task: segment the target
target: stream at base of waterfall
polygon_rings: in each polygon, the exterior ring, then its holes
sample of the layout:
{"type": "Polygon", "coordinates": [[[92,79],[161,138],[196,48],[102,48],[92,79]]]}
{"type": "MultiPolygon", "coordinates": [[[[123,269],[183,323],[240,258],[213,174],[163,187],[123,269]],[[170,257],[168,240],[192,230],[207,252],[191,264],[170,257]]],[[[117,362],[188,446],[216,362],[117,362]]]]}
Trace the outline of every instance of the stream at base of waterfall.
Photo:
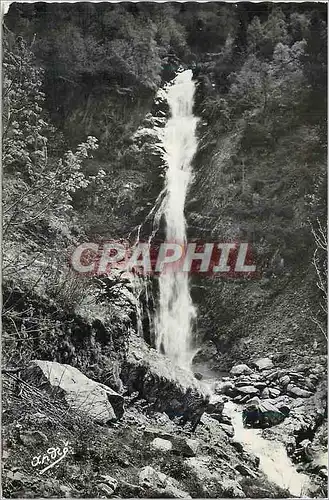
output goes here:
{"type": "MultiPolygon", "coordinates": [[[[231,419],[232,425],[234,429],[234,440],[240,443],[246,451],[259,458],[259,469],[265,474],[269,481],[288,491],[292,496],[308,498],[306,495],[308,488],[311,484],[310,478],[305,474],[297,472],[295,466],[288,456],[284,444],[278,441],[266,439],[262,436],[262,429],[248,428],[244,426],[242,416],[243,406],[237,404],[232,401],[227,401],[224,406],[223,414],[231,419]]],[[[212,373],[210,376],[203,378],[204,389],[211,394],[210,402],[214,403],[222,398],[214,392],[215,385],[218,385],[218,379],[214,380],[212,373]]]]}
{"type": "MultiPolygon", "coordinates": [[[[171,115],[163,131],[161,144],[167,166],[164,199],[156,214],[156,220],[164,216],[166,241],[183,245],[186,243],[186,223],[184,209],[187,192],[192,178],[192,161],[197,149],[196,129],[198,120],[193,114],[195,84],[191,70],[185,70],[178,75],[164,92],[169,106],[171,115]]],[[[170,271],[159,274],[159,285],[158,307],[154,319],[156,348],[176,365],[191,371],[193,355],[197,352],[193,349],[192,340],[193,322],[196,316],[196,310],[191,299],[188,273],[170,271]]],[[[268,440],[262,437],[261,430],[244,428],[242,418],[242,409],[232,402],[226,402],[224,411],[231,419],[235,433],[235,439],[241,443],[247,451],[251,452],[260,459],[260,468],[270,481],[289,491],[291,495],[299,497],[304,496],[310,479],[305,475],[297,472],[282,443],[268,440]]],[[[212,394],[211,398],[215,400],[216,396],[211,388],[212,384],[205,381],[203,385],[206,392],[212,394]]]]}
{"type": "Polygon", "coordinates": [[[245,428],[242,419],[242,409],[232,402],[226,402],[224,410],[231,419],[235,434],[235,440],[239,442],[244,446],[245,450],[252,453],[260,459],[259,467],[269,480],[284,489],[287,489],[291,495],[299,497],[304,497],[310,483],[308,476],[297,472],[294,465],[288,456],[284,444],[274,440],[268,440],[262,437],[262,429],[257,429],[245,428]]]}

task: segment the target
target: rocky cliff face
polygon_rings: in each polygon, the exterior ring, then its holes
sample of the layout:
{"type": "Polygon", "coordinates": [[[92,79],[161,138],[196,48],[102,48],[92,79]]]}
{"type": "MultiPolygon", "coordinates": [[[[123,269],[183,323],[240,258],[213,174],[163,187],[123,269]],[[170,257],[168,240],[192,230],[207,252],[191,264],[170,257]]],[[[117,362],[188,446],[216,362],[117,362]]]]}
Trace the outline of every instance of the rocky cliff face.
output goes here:
{"type": "MultiPolygon", "coordinates": [[[[315,196],[318,201],[317,210],[321,211],[322,155],[323,137],[320,131],[321,121],[316,126],[303,117],[289,126],[274,110],[266,111],[259,102],[252,110],[247,103],[257,84],[244,82],[243,78],[249,79],[243,66],[239,73],[231,76],[228,88],[217,91],[218,81],[216,75],[210,71],[225,56],[209,54],[209,61],[200,65],[196,72],[199,82],[196,109],[201,118],[199,128],[199,149],[194,161],[195,180],[190,192],[186,208],[190,237],[202,242],[248,242],[257,271],[254,277],[246,279],[210,279],[202,274],[192,278],[192,294],[200,310],[198,326],[200,344],[210,341],[215,344],[218,354],[218,366],[225,370],[233,360],[247,361],[251,355],[281,354],[288,360],[303,357],[306,344],[308,352],[325,353],[325,337],[316,323],[319,312],[318,303],[321,298],[312,261],[316,245],[311,231],[318,223],[314,218],[315,204],[308,202],[315,196]],[[243,101],[236,89],[245,85],[243,101]],[[305,165],[310,163],[314,166],[305,174],[305,165]],[[282,130],[278,131],[278,123],[282,124],[282,130]]],[[[286,92],[283,88],[276,96],[269,89],[267,97],[272,107],[281,104],[286,92]]],[[[276,65],[277,60],[274,52],[272,64],[276,65]]],[[[297,113],[296,104],[291,103],[297,113]]]]}

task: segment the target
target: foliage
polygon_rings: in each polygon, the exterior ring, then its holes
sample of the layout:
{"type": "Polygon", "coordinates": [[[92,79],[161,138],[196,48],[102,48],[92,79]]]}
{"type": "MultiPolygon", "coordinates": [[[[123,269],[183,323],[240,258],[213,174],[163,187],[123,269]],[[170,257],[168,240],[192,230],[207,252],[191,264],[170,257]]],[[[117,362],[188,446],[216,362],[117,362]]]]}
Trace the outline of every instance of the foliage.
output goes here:
{"type": "Polygon", "coordinates": [[[34,165],[45,161],[45,151],[47,140],[45,134],[47,130],[47,124],[43,119],[42,113],[43,109],[44,95],[41,90],[43,73],[41,69],[35,66],[35,57],[20,36],[15,41],[8,36],[4,40],[4,51],[3,66],[4,70],[3,89],[3,159],[4,167],[11,172],[18,171],[23,175],[25,179],[30,179],[33,174],[34,165]]]}
{"type": "MultiPolygon", "coordinates": [[[[197,211],[202,207],[201,223],[219,240],[242,240],[252,242],[255,259],[265,281],[270,280],[269,289],[274,292],[276,286],[288,287],[291,280],[296,279],[301,302],[305,303],[304,290],[307,281],[308,299],[308,326],[311,338],[319,337],[310,315],[323,333],[326,312],[317,303],[325,287],[326,259],[319,243],[326,233],[326,177],[325,173],[326,151],[326,120],[324,114],[326,99],[326,34],[324,12],[307,8],[290,10],[282,6],[269,8],[267,12],[251,13],[247,23],[245,45],[240,44],[239,50],[243,57],[235,58],[235,51],[224,49],[199,69],[203,82],[198,97],[198,109],[205,122],[200,129],[200,147],[196,160],[199,169],[196,175],[196,182],[191,194],[197,211]],[[225,51],[226,68],[232,67],[224,82],[216,71],[216,66],[223,64],[225,51]],[[206,197],[199,194],[205,188],[205,178],[207,182],[206,197]]],[[[199,330],[215,341],[220,352],[232,352],[237,338],[250,335],[244,326],[255,323],[252,328],[257,332],[259,318],[267,314],[265,306],[269,298],[261,285],[254,303],[253,298],[257,286],[250,283],[209,283],[202,279],[199,285],[204,293],[195,299],[200,306],[199,330]],[[249,298],[245,305],[246,294],[249,298]]],[[[300,307],[301,311],[296,316],[304,314],[305,308],[300,307]]]]}
{"type": "MultiPolygon", "coordinates": [[[[82,168],[86,158],[99,147],[94,137],[88,137],[86,141],[78,145],[75,151],[69,151],[60,158],[54,155],[52,144],[55,129],[48,123],[44,108],[45,95],[41,90],[43,74],[42,70],[35,65],[35,59],[32,51],[20,37],[16,38],[8,32],[4,40],[4,127],[3,144],[4,148],[3,163],[4,172],[3,191],[3,275],[4,283],[12,282],[17,283],[24,287],[28,294],[36,293],[70,309],[75,309],[88,289],[68,268],[68,245],[72,245],[74,238],[72,228],[75,218],[74,197],[92,184],[95,191],[101,187],[105,173],[99,167],[94,175],[87,175],[82,168]]],[[[41,324],[32,328],[38,336],[43,328],[41,324]]],[[[9,323],[11,327],[17,324],[12,317],[9,323]]],[[[4,315],[8,314],[7,307],[4,307],[4,315]]],[[[26,349],[31,345],[26,342],[26,349]]],[[[25,315],[19,318],[24,321],[25,315]]]]}
{"type": "Polygon", "coordinates": [[[47,146],[48,140],[47,134],[54,130],[45,120],[43,107],[44,103],[44,95],[41,90],[42,80],[42,71],[35,66],[33,53],[27,47],[24,41],[18,38],[11,48],[7,37],[4,55],[4,113],[3,164],[5,173],[4,208],[4,226],[5,232],[10,225],[20,225],[27,224],[33,220],[48,220],[51,216],[57,218],[59,223],[65,223],[66,213],[72,209],[72,194],[81,189],[85,189],[91,182],[97,183],[101,181],[105,174],[101,169],[96,176],[86,176],[81,170],[82,164],[88,156],[89,152],[97,149],[97,139],[93,137],[88,137],[86,142],[79,144],[75,152],[68,151],[62,159],[49,158],[47,146]]]}
{"type": "Polygon", "coordinates": [[[289,41],[288,28],[285,15],[281,9],[274,7],[271,11],[266,21],[262,23],[257,15],[254,17],[248,27],[248,51],[264,58],[270,58],[275,48],[278,43],[288,43],[289,41]]]}
{"type": "MultiPolygon", "coordinates": [[[[315,86],[308,77],[308,60],[322,60],[317,73],[324,71],[324,46],[318,43],[319,54],[315,57],[312,30],[314,22],[319,27],[322,21],[313,12],[295,13],[289,17],[275,5],[267,17],[254,16],[249,23],[245,59],[228,77],[230,84],[225,94],[216,89],[217,72],[210,73],[215,84],[205,97],[200,107],[202,114],[207,120],[208,126],[202,139],[207,144],[210,138],[225,133],[238,134],[240,144],[235,146],[235,156],[220,165],[220,190],[223,201],[221,214],[240,221],[240,228],[245,230],[247,234],[253,233],[253,242],[264,247],[264,238],[268,240],[267,252],[275,253],[280,244],[287,259],[291,261],[296,243],[287,241],[293,235],[301,243],[301,238],[306,238],[304,246],[310,246],[311,238],[303,228],[309,214],[300,204],[304,198],[314,192],[323,159],[322,117],[318,114],[316,122],[310,107],[314,99],[315,86]],[[288,156],[290,165],[284,165],[288,156]]],[[[322,94],[324,99],[326,85],[322,82],[322,94]]],[[[216,176],[215,165],[212,173],[216,176]]]]}

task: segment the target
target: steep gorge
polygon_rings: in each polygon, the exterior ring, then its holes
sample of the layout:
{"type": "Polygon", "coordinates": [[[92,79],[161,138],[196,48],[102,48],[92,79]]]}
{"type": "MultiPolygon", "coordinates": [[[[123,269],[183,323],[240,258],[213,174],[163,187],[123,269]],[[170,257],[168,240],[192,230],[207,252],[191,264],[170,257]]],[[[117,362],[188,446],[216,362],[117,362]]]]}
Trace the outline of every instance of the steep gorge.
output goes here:
{"type": "MultiPolygon", "coordinates": [[[[66,219],[36,220],[8,230],[9,249],[14,243],[26,244],[20,278],[11,271],[4,284],[4,363],[8,369],[5,398],[6,449],[9,453],[6,486],[9,496],[19,496],[24,488],[36,495],[37,485],[23,477],[15,479],[15,467],[25,467],[29,448],[24,437],[32,429],[43,433],[42,409],[33,397],[33,406],[18,415],[23,392],[9,369],[22,369],[34,358],[70,364],[92,379],[124,395],[126,407],[125,417],[107,431],[83,422],[64,422],[64,435],[75,427],[82,433],[70,434],[75,460],[71,472],[82,477],[70,483],[70,473],[59,468],[74,494],[114,494],[99,487],[101,479],[93,479],[88,492],[83,485],[89,475],[108,474],[107,463],[111,463],[111,474],[122,479],[118,496],[187,496],[279,497],[290,494],[271,484],[259,468],[257,458],[232,437],[231,420],[222,413],[223,394],[219,394],[219,407],[208,408],[194,436],[170,421],[191,388],[194,410],[203,404],[208,370],[212,384],[228,374],[233,365],[268,357],[275,366],[264,372],[253,367],[252,384],[263,384],[265,378],[272,401],[280,390],[299,417],[291,417],[287,424],[273,427],[275,436],[292,455],[304,437],[310,437],[322,449],[325,442],[323,380],[325,373],[325,340],[315,321],[324,321],[317,309],[320,296],[313,265],[314,241],[309,221],[323,220],[324,121],[321,114],[310,118],[309,109],[320,97],[303,93],[314,33],[324,17],[302,8],[293,24],[290,11],[260,9],[261,29],[249,14],[249,46],[239,46],[239,20],[226,7],[196,7],[149,12],[146,6],[112,8],[99,20],[94,6],[88,5],[89,14],[77,21],[70,5],[60,14],[53,6],[15,7],[8,16],[10,51],[18,50],[17,34],[29,38],[35,29],[41,41],[46,36],[48,47],[37,41],[36,54],[45,71],[46,108],[62,133],[56,132],[51,151],[55,158],[67,146],[72,149],[89,133],[99,138],[99,149],[83,165],[84,172],[94,175],[101,169],[105,170],[105,186],[77,189],[73,197],[74,214],[66,219]],[[204,241],[251,241],[261,273],[258,279],[221,280],[199,274],[180,282],[158,284],[156,278],[140,289],[128,277],[118,273],[103,277],[75,279],[50,265],[39,278],[42,263],[32,259],[45,249],[58,257],[83,239],[102,239],[149,238],[154,228],[152,221],[166,177],[179,205],[179,212],[169,213],[175,204],[168,203],[167,238],[185,240],[185,216],[187,238],[204,241]],[[188,99],[188,118],[192,125],[169,144],[182,159],[179,165],[194,172],[190,183],[177,184],[170,174],[180,175],[160,151],[155,129],[172,126],[176,116],[171,103],[156,97],[157,90],[173,80],[180,66],[193,78],[197,89],[194,111],[188,99]],[[82,56],[70,67],[68,42],[73,39],[73,55],[80,55],[88,47],[102,47],[112,58],[108,67],[102,67],[102,53],[92,69],[82,56]],[[138,472],[149,466],[178,480],[169,492],[159,488],[160,475],[146,487],[138,472]],[[199,441],[199,451],[187,451],[181,443],[172,455],[152,447],[155,439],[169,440],[174,448],[176,437],[199,441]],[[313,396],[303,402],[281,385],[280,378],[289,376],[301,391],[309,383],[313,396]],[[190,340],[197,350],[197,377],[176,364],[190,356],[190,340]],[[58,22],[73,24],[63,39],[63,57],[59,57],[58,22]],[[156,333],[150,327],[158,306],[161,334],[156,353],[156,333]],[[44,17],[52,31],[48,39],[37,20],[44,17]],[[132,36],[135,53],[131,55],[122,38],[132,36]],[[148,17],[157,25],[158,53],[153,42],[154,28],[148,17]],[[180,38],[177,26],[185,26],[187,45],[180,38]],[[215,33],[226,24],[231,31],[221,38],[215,33]],[[161,312],[161,293],[172,293],[161,312]],[[136,28],[126,34],[125,16],[136,28]],[[183,337],[175,346],[175,337],[183,324],[183,337]],[[109,29],[111,46],[103,46],[109,29]],[[52,63],[61,67],[57,74],[52,73],[52,63]],[[21,428],[17,431],[14,424],[19,415],[21,428]],[[215,39],[218,52],[209,52],[215,39]],[[209,38],[199,35],[205,26],[209,38]],[[282,64],[288,67],[281,79],[282,64]],[[90,25],[81,21],[90,16],[90,25]],[[187,305],[182,309],[182,294],[187,305]],[[129,55],[130,66],[123,63],[129,55]],[[111,446],[104,445],[105,435],[111,446]],[[146,53],[152,57],[148,66],[146,53]],[[16,456],[23,449],[23,459],[16,456]],[[82,439],[88,434],[85,448],[82,439]],[[138,474],[132,465],[137,461],[138,474]]],[[[238,398],[247,378],[231,375],[232,393],[224,397],[238,398]]],[[[41,483],[45,496],[61,493],[61,477],[55,477],[53,484],[41,483]]],[[[313,466],[313,496],[324,492],[323,479],[313,466]]],[[[45,424],[51,440],[56,438],[56,430],[49,422],[45,424]]],[[[324,71],[322,66],[314,89],[319,92],[324,71]]],[[[12,173],[20,178],[22,167],[15,164],[12,173]]],[[[165,235],[165,225],[159,221],[159,234],[165,235]]],[[[15,186],[8,182],[9,199],[15,186]]]]}

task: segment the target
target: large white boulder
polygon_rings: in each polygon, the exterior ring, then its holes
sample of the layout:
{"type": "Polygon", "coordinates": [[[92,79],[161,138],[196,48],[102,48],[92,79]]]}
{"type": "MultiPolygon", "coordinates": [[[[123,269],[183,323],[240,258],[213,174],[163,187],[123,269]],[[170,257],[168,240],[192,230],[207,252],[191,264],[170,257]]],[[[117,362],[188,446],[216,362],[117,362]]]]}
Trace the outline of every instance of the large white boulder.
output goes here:
{"type": "Polygon", "coordinates": [[[86,376],[76,368],[66,364],[62,364],[53,361],[33,360],[28,367],[22,373],[23,378],[27,381],[59,398],[62,398],[72,411],[80,412],[85,414],[97,423],[104,424],[116,420],[122,416],[123,412],[123,397],[108,387],[92,380],[86,376]]]}

